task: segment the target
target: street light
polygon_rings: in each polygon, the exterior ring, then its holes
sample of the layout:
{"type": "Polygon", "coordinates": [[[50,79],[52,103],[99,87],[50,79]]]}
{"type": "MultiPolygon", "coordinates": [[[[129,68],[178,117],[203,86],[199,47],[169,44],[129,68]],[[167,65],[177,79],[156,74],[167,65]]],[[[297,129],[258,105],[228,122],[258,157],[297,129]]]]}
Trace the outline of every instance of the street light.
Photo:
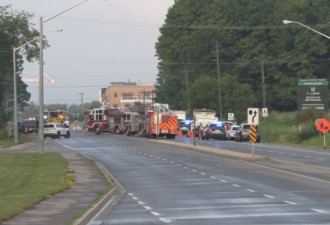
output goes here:
{"type": "Polygon", "coordinates": [[[43,24],[52,19],[63,14],[68,11],[79,6],[90,0],[85,0],[55,15],[44,20],[43,21],[43,17],[40,17],[40,33],[39,37],[40,47],[40,62],[39,81],[39,148],[38,152],[40,153],[44,153],[44,132],[43,128],[44,124],[43,119],[44,110],[43,103],[44,105],[44,100],[43,71],[43,24]]]}
{"type": "Polygon", "coordinates": [[[310,27],[299,22],[287,20],[283,20],[282,23],[286,25],[287,24],[294,23],[302,26],[308,29],[313,31],[313,32],[317,33],[322,36],[328,38],[326,39],[330,39],[330,37],[310,27]]]}
{"type": "MultiPolygon", "coordinates": [[[[15,142],[17,145],[18,141],[18,121],[17,116],[18,112],[17,101],[17,88],[16,69],[16,51],[20,50],[21,49],[27,45],[39,39],[38,37],[35,38],[18,47],[13,47],[13,79],[14,105],[14,119],[13,117],[14,123],[14,136],[15,142]]],[[[54,31],[61,32],[64,30],[62,29],[54,29],[56,30],[51,30],[54,31]]],[[[51,32],[50,30],[49,32],[51,32]]]]}

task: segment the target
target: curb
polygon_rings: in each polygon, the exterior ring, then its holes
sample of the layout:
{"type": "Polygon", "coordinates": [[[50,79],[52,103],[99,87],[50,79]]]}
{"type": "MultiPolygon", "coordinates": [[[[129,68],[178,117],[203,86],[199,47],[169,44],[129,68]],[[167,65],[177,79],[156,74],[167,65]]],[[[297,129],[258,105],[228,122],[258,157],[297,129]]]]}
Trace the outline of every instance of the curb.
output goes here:
{"type": "Polygon", "coordinates": [[[94,163],[103,174],[107,180],[109,182],[113,184],[114,184],[114,188],[110,190],[97,202],[92,205],[90,209],[85,212],[81,217],[74,221],[73,225],[84,225],[89,223],[107,204],[112,198],[115,192],[119,193],[118,197],[113,201],[109,207],[109,211],[110,210],[115,206],[116,206],[121,198],[125,195],[126,191],[125,189],[110,172],[102,163],[86,155],[82,154],[81,155],[94,163]]]}
{"type": "Polygon", "coordinates": [[[212,155],[218,156],[235,159],[246,160],[266,160],[267,158],[266,156],[256,155],[255,154],[253,158],[251,154],[250,154],[238,152],[230,151],[232,150],[219,149],[211,147],[203,146],[197,146],[190,145],[183,143],[178,143],[170,141],[162,140],[149,140],[150,143],[153,143],[166,145],[174,147],[178,147],[194,151],[212,155]]]}

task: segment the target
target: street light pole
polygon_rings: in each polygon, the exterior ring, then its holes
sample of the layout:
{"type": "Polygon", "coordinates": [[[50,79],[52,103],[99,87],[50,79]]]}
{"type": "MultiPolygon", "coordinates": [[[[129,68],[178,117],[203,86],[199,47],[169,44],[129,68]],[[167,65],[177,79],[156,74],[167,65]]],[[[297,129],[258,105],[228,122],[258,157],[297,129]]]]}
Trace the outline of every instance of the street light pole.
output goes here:
{"type": "Polygon", "coordinates": [[[281,21],[286,25],[287,24],[294,23],[302,26],[308,29],[313,31],[313,32],[317,33],[322,36],[328,38],[326,39],[330,39],[330,37],[310,27],[301,23],[296,21],[285,20],[281,21]]]}
{"type": "Polygon", "coordinates": [[[44,18],[40,17],[40,34],[39,38],[40,44],[40,54],[39,83],[39,148],[38,152],[40,153],[44,153],[44,132],[43,128],[44,124],[43,120],[44,108],[43,106],[44,102],[44,96],[43,75],[43,24],[52,19],[60,15],[61,15],[70,10],[81,5],[90,0],[85,0],[55,15],[44,20],[42,19],[44,18]]]}
{"type": "Polygon", "coordinates": [[[13,118],[14,124],[14,136],[15,144],[19,143],[18,142],[18,121],[17,116],[18,112],[17,99],[17,83],[16,64],[16,51],[19,50],[29,44],[38,39],[39,38],[35,38],[18,47],[17,48],[13,47],[13,86],[14,110],[14,114],[13,118]]]}

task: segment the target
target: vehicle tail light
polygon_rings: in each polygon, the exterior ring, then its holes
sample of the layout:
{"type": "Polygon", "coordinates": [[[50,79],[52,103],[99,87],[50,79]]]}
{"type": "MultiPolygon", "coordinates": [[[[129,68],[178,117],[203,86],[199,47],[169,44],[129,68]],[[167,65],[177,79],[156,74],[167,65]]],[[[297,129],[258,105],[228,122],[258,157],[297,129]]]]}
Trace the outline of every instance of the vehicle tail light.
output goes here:
{"type": "Polygon", "coordinates": [[[210,129],[209,127],[209,131],[212,131],[211,127],[210,129]]]}

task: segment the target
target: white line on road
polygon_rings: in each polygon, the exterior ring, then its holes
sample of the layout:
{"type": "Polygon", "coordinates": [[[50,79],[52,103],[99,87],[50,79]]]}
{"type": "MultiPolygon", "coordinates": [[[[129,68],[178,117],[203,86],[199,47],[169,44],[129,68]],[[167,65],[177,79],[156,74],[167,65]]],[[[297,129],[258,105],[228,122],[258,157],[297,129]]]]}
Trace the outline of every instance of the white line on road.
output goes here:
{"type": "Polygon", "coordinates": [[[199,174],[203,175],[207,175],[205,173],[202,172],[199,174]]]}
{"type": "Polygon", "coordinates": [[[139,199],[136,197],[132,197],[132,199],[137,200],[139,199]]]}
{"type": "Polygon", "coordinates": [[[140,201],[138,201],[138,204],[142,205],[146,204],[144,202],[140,201]]]}
{"type": "Polygon", "coordinates": [[[162,222],[167,223],[171,223],[171,220],[168,218],[159,218],[162,222]]]}
{"type": "Polygon", "coordinates": [[[196,173],[198,171],[195,170],[193,170],[191,171],[196,173]]]}
{"type": "Polygon", "coordinates": [[[222,180],[220,180],[221,182],[226,183],[228,181],[222,180]]]}
{"type": "Polygon", "coordinates": [[[142,206],[147,210],[151,210],[151,207],[147,206],[142,206]]]}
{"type": "Polygon", "coordinates": [[[313,211],[320,213],[325,213],[325,211],[318,209],[310,209],[313,211]]]}
{"type": "Polygon", "coordinates": [[[263,196],[269,198],[273,199],[275,197],[273,196],[264,194],[263,196]]]}
{"type": "Polygon", "coordinates": [[[240,187],[240,186],[236,184],[232,184],[232,186],[239,187],[240,187]]]}
{"type": "Polygon", "coordinates": [[[161,215],[157,212],[151,211],[150,213],[154,215],[154,216],[158,216],[161,215]]]}
{"type": "Polygon", "coordinates": [[[216,177],[212,176],[209,177],[212,179],[216,179],[216,177]]]}
{"type": "Polygon", "coordinates": [[[292,205],[296,205],[297,203],[290,201],[283,201],[284,203],[292,205]]]}
{"type": "Polygon", "coordinates": [[[254,190],[250,189],[246,189],[246,191],[251,192],[256,192],[254,190]]]}

